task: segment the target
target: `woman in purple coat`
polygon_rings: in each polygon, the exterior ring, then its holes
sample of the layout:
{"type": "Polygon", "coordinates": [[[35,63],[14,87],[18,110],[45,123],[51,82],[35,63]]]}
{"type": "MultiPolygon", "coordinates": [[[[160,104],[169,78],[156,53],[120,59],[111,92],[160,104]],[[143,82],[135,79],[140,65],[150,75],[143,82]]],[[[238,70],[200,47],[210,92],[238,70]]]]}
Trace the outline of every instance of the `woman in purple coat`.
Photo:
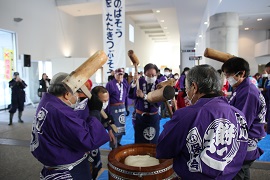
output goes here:
{"type": "Polygon", "coordinates": [[[78,98],[77,93],[74,94],[66,89],[62,82],[68,74],[66,73],[58,73],[52,78],[49,93],[45,93],[41,100],[37,109],[35,118],[33,122],[32,131],[32,135],[30,147],[31,152],[35,158],[43,164],[43,168],[40,175],[40,179],[52,180],[53,179],[72,179],[77,180],[88,179],[92,179],[90,169],[90,165],[88,160],[88,156],[90,151],[98,148],[109,140],[108,134],[98,119],[89,115],[89,108],[86,103],[75,110],[73,109],[77,103],[78,98]]]}
{"type": "Polygon", "coordinates": [[[266,105],[264,97],[255,85],[251,83],[250,79],[248,77],[250,72],[249,63],[245,60],[241,58],[237,57],[233,57],[224,63],[221,68],[229,83],[233,89],[231,99],[230,97],[229,103],[244,113],[247,121],[248,129],[248,143],[247,154],[245,160],[241,169],[238,173],[235,179],[249,179],[250,177],[249,168],[251,165],[263,152],[257,145],[258,141],[265,137],[266,134],[264,129],[266,109],[266,105]]]}
{"type": "Polygon", "coordinates": [[[221,81],[220,76],[216,70],[209,65],[199,65],[190,70],[186,78],[186,91],[188,98],[193,105],[179,109],[175,112],[171,120],[164,125],[164,129],[159,137],[156,151],[157,153],[157,158],[168,159],[173,158],[173,170],[183,179],[226,179],[231,180],[241,168],[243,162],[246,155],[247,141],[248,137],[247,124],[244,115],[241,111],[230,105],[225,97],[221,96],[221,81]]]}

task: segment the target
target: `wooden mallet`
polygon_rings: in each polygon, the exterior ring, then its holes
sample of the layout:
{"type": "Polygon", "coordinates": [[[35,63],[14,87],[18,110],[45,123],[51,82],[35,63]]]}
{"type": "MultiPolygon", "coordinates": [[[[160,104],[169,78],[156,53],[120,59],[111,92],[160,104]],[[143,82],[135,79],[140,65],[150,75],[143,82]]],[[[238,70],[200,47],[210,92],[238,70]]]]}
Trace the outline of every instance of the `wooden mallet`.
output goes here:
{"type": "Polygon", "coordinates": [[[223,62],[223,63],[229,59],[236,56],[230,55],[232,54],[222,52],[211,48],[206,48],[204,52],[204,56],[211,59],[221,62],[223,62]]]}
{"type": "MultiPolygon", "coordinates": [[[[128,55],[132,62],[135,68],[135,74],[138,74],[138,67],[139,61],[133,50],[129,50],[128,53],[128,55]]],[[[139,84],[139,79],[137,79],[136,82],[137,90],[139,90],[140,89],[139,84]]]]}
{"type": "Polygon", "coordinates": [[[169,112],[170,117],[172,117],[172,111],[168,102],[168,100],[173,99],[175,95],[175,91],[173,87],[169,85],[166,85],[162,87],[153,91],[152,91],[147,94],[147,101],[151,103],[161,102],[165,102],[166,107],[169,112]]]}
{"type": "MultiPolygon", "coordinates": [[[[159,89],[166,86],[171,86],[172,88],[175,84],[175,79],[173,78],[170,79],[166,81],[163,81],[158,84],[157,83],[157,88],[159,89]]],[[[173,112],[168,101],[169,100],[171,99],[169,99],[165,101],[165,104],[171,118],[172,118],[173,112]]],[[[172,104],[175,110],[176,110],[175,98],[174,96],[171,98],[172,104]]],[[[175,89],[173,92],[175,96],[175,89]]]]}
{"type": "MultiPolygon", "coordinates": [[[[82,64],[75,70],[70,73],[63,81],[64,85],[68,88],[69,88],[71,92],[75,93],[79,89],[81,89],[86,96],[90,99],[91,99],[92,95],[88,89],[84,84],[95,72],[105,64],[108,58],[104,51],[100,50],[99,50],[82,64]]],[[[109,118],[102,108],[101,113],[101,114],[104,119],[105,119],[109,118]]],[[[118,131],[116,126],[114,124],[110,124],[115,133],[118,131]]]]}

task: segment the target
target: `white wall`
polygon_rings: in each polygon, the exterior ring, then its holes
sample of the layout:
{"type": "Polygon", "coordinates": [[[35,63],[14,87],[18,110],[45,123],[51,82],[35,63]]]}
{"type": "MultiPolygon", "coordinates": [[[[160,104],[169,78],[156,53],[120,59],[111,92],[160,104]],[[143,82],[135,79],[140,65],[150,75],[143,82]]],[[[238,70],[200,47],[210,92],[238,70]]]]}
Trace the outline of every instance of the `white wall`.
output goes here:
{"type": "Polygon", "coordinates": [[[62,58],[66,56],[79,57],[88,57],[93,54],[99,49],[103,49],[102,34],[102,16],[100,15],[78,17],[74,17],[60,11],[56,6],[54,0],[39,1],[33,0],[26,0],[22,1],[14,0],[1,0],[0,9],[0,28],[16,32],[18,37],[18,54],[31,54],[32,60],[50,60],[56,58],[62,58]],[[14,22],[12,18],[19,17],[23,19],[21,22],[14,22]]]}
{"type": "MultiPolygon", "coordinates": [[[[198,61],[193,60],[189,60],[190,55],[191,56],[193,56],[196,54],[193,52],[182,52],[181,55],[182,55],[181,60],[182,60],[181,65],[181,72],[179,73],[182,73],[185,67],[187,67],[191,68],[195,66],[195,63],[198,61]]],[[[191,49],[190,49],[188,50],[193,50],[191,49]]]]}
{"type": "MultiPolygon", "coordinates": [[[[33,61],[34,60],[53,61],[56,59],[61,59],[66,56],[70,56],[73,58],[84,58],[86,59],[98,50],[103,48],[102,19],[102,15],[98,15],[79,17],[74,17],[65,13],[64,13],[57,8],[54,0],[36,1],[38,0],[26,0],[22,1],[14,0],[1,0],[0,5],[0,28],[16,32],[18,36],[18,54],[30,54],[33,61]],[[23,19],[21,22],[14,22],[12,18],[19,17],[23,19]]],[[[168,47],[164,44],[155,43],[127,16],[126,19],[126,51],[132,48],[141,62],[139,68],[141,71],[147,63],[155,63],[159,67],[162,65],[178,69],[180,56],[180,50],[175,47],[168,47]],[[135,42],[133,43],[128,41],[128,24],[130,23],[134,26],[135,36],[135,42]],[[155,52],[157,46],[164,47],[164,50],[159,50],[155,52]]],[[[133,67],[127,55],[126,56],[126,66],[131,68],[133,67]]],[[[65,67],[70,65],[65,64],[65,67]]]]}
{"type": "Polygon", "coordinates": [[[102,15],[94,15],[90,16],[86,16],[78,17],[77,16],[75,24],[77,28],[76,34],[73,43],[75,45],[73,49],[74,49],[74,54],[70,55],[73,57],[89,57],[95,53],[96,51],[104,49],[103,48],[103,41],[102,20],[102,15]]]}
{"type": "Polygon", "coordinates": [[[31,54],[32,59],[39,60],[44,60],[49,59],[53,57],[62,57],[63,55],[62,49],[69,44],[72,40],[73,36],[74,22],[74,18],[60,11],[56,8],[54,0],[39,1],[33,0],[26,0],[22,1],[14,0],[1,0],[0,11],[0,28],[5,29],[16,32],[18,36],[18,54],[31,54]],[[18,17],[24,19],[20,22],[14,22],[12,19],[18,17]]]}
{"type": "MultiPolygon", "coordinates": [[[[239,48],[238,46],[239,50],[238,56],[243,58],[249,62],[250,66],[250,74],[253,75],[258,72],[258,63],[255,58],[255,46],[256,44],[265,40],[266,40],[267,36],[267,31],[255,31],[251,30],[249,31],[240,31],[239,36],[239,44],[238,42],[239,48]]],[[[263,65],[263,61],[259,63],[263,65]]],[[[269,61],[270,63],[270,59],[268,59],[268,63],[269,61]]],[[[264,62],[265,65],[267,62],[264,62]]]]}
{"type": "MultiPolygon", "coordinates": [[[[126,51],[131,50],[133,50],[135,54],[138,58],[140,62],[138,69],[138,71],[143,71],[143,67],[148,63],[150,63],[150,58],[150,56],[152,52],[152,48],[154,45],[154,44],[150,38],[137,26],[135,24],[132,19],[128,16],[126,16],[126,51]],[[134,28],[134,43],[129,41],[129,36],[128,38],[129,30],[129,24],[131,24],[134,28]]],[[[126,66],[130,68],[132,68],[134,67],[126,52],[126,66]]],[[[151,63],[155,63],[156,62],[151,62],[151,63]]]]}
{"type": "MultiPolygon", "coordinates": [[[[146,64],[151,63],[156,64],[158,68],[160,68],[166,66],[173,69],[173,73],[178,72],[179,74],[180,56],[180,47],[172,46],[170,44],[162,42],[156,43],[158,42],[153,42],[139,27],[135,26],[135,24],[127,15],[126,17],[126,51],[132,49],[138,58],[140,62],[139,69],[143,72],[143,68],[146,64]],[[130,24],[135,27],[134,28],[135,36],[134,40],[135,39],[134,43],[130,42],[128,38],[128,34],[129,30],[128,25],[130,24]]],[[[132,68],[133,66],[128,56],[126,56],[126,66],[132,68]]]]}

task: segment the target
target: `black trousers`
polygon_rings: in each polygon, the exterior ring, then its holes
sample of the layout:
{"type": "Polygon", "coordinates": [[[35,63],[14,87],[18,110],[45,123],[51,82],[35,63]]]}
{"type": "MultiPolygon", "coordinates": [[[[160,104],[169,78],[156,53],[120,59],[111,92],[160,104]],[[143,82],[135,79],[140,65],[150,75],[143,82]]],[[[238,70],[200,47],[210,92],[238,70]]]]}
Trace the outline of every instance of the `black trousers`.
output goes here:
{"type": "Polygon", "coordinates": [[[239,172],[237,174],[233,179],[234,180],[250,180],[250,167],[254,161],[244,161],[244,163],[241,168],[239,172]]]}
{"type": "Polygon", "coordinates": [[[24,110],[24,100],[23,100],[19,98],[15,98],[13,99],[12,99],[11,103],[11,107],[9,111],[11,113],[15,113],[18,108],[19,113],[20,112],[24,110]]]}

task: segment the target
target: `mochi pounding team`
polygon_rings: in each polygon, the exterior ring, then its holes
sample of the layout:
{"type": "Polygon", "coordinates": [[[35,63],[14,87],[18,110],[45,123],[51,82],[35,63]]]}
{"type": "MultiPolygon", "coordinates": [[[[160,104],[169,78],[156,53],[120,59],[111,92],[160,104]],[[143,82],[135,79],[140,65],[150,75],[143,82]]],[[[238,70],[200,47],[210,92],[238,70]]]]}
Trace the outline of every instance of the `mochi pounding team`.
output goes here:
{"type": "MultiPolygon", "coordinates": [[[[154,64],[150,63],[144,66],[144,77],[140,77],[136,73],[130,85],[123,77],[125,73],[123,67],[115,70],[115,78],[107,83],[106,88],[100,86],[92,89],[92,98],[78,95],[85,94],[83,88],[79,88],[74,92],[64,81],[67,77],[68,73],[58,73],[53,77],[48,91],[42,98],[37,109],[32,128],[32,135],[30,148],[34,157],[44,165],[39,178],[49,180],[54,179],[95,179],[101,166],[99,147],[109,141],[112,149],[116,148],[121,145],[122,136],[126,134],[125,125],[125,115],[128,105],[128,98],[132,99],[134,103],[133,119],[135,143],[147,143],[156,144],[156,159],[173,159],[173,168],[177,175],[184,179],[242,179],[249,178],[249,166],[264,152],[256,145],[265,135],[264,127],[266,110],[266,104],[264,98],[260,92],[249,80],[250,67],[247,61],[238,57],[230,57],[221,67],[222,71],[233,89],[232,96],[228,99],[222,95],[221,90],[222,85],[220,75],[211,65],[199,65],[190,69],[185,79],[186,93],[191,105],[175,111],[171,119],[164,126],[164,130],[160,133],[160,121],[161,117],[159,112],[160,102],[150,103],[147,97],[149,93],[155,91],[161,80],[157,79],[158,67],[154,64]],[[111,129],[110,124],[115,124],[117,128],[116,133],[111,129]],[[102,117],[100,111],[106,111],[107,117],[102,117]]],[[[95,62],[90,62],[88,68],[95,62]]]]}

